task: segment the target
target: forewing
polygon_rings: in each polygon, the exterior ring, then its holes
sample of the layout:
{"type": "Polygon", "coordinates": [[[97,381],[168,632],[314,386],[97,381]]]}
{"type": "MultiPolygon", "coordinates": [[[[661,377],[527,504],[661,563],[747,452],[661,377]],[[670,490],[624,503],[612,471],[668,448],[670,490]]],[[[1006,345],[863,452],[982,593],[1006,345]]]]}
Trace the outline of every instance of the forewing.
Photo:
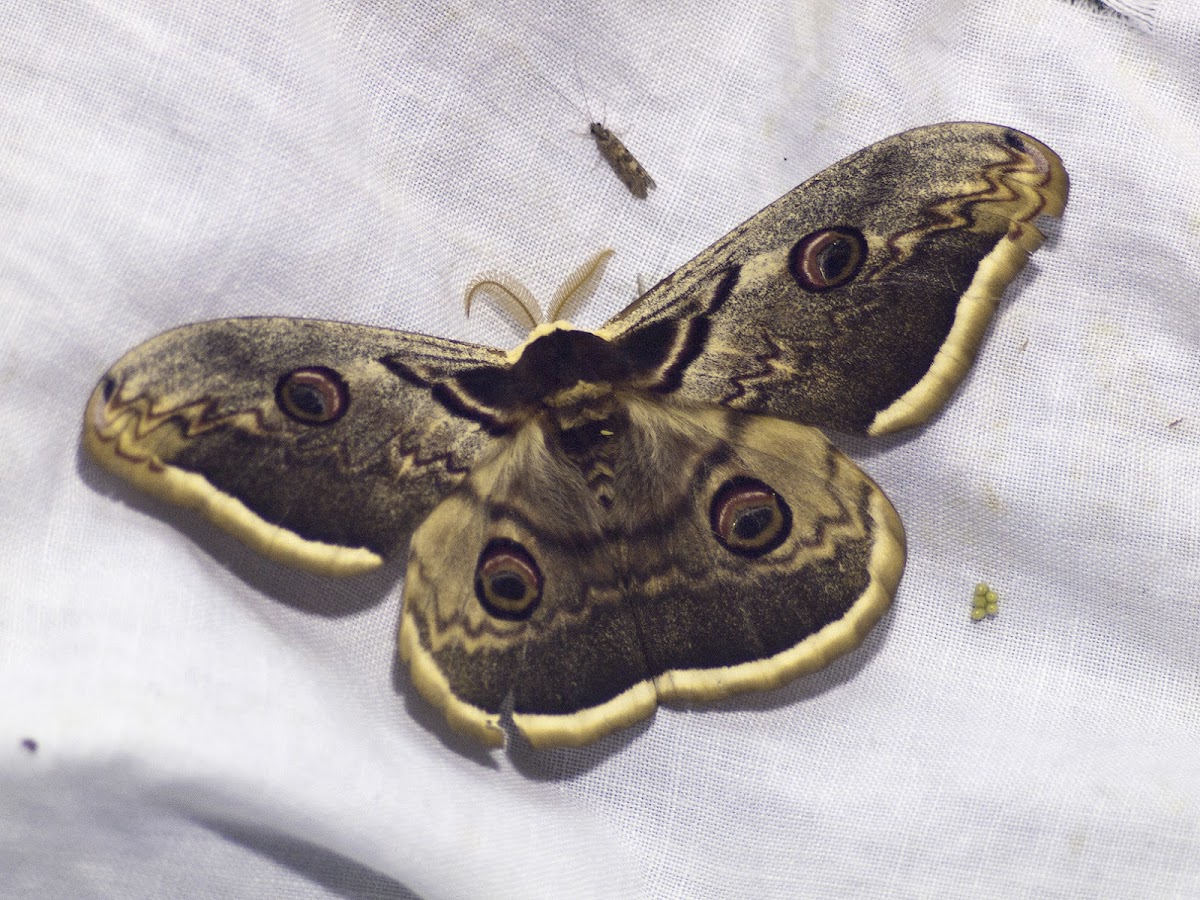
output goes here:
{"type": "Polygon", "coordinates": [[[835,164],[760,212],[658,285],[607,324],[604,335],[631,349],[633,357],[663,360],[651,388],[693,401],[706,401],[834,428],[880,434],[917,424],[939,409],[967,370],[1001,294],[1044,238],[1033,222],[1040,215],[1060,216],[1068,193],[1068,178],[1058,157],[1047,146],[1013,129],[978,123],[950,123],[915,129],[881,141],[835,164]]]}
{"type": "Polygon", "coordinates": [[[391,330],[322,321],[284,318],[243,318],[192,324],[161,334],[127,353],[101,380],[88,403],[84,426],[84,447],[99,464],[163,500],[202,511],[206,517],[272,558],[319,572],[342,575],[375,567],[387,553],[403,548],[419,522],[461,480],[489,438],[469,409],[454,413],[434,397],[436,380],[485,365],[504,365],[503,353],[486,348],[391,330]]]}

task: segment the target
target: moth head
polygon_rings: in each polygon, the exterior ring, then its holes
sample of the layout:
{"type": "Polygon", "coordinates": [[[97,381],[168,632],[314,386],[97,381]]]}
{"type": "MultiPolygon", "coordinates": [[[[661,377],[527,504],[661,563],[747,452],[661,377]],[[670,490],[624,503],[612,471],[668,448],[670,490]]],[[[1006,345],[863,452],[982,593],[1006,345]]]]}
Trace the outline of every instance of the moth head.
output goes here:
{"type": "Polygon", "coordinates": [[[787,503],[776,491],[763,481],[747,476],[737,476],[725,481],[715,492],[710,507],[710,526],[717,541],[727,550],[735,555],[752,558],[762,556],[781,546],[792,531],[792,513],[787,503]]]}
{"type": "Polygon", "coordinates": [[[789,271],[800,287],[808,291],[820,292],[841,286],[849,282],[858,274],[867,258],[867,244],[862,232],[855,228],[845,227],[832,227],[811,232],[795,243],[789,255],[789,271]]]}

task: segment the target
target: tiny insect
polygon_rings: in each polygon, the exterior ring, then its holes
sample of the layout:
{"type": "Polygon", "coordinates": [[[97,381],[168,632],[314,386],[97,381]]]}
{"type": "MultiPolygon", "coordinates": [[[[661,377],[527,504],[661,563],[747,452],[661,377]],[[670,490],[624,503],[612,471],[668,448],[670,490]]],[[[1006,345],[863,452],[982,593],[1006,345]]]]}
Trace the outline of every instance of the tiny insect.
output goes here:
{"type": "Polygon", "coordinates": [[[29,753],[33,754],[37,752],[38,748],[38,744],[36,740],[26,737],[20,743],[21,747],[29,753]]]}
{"type": "Polygon", "coordinates": [[[619,138],[609,129],[599,122],[591,122],[589,130],[601,155],[610,166],[621,182],[625,185],[632,195],[640,199],[646,199],[649,190],[656,187],[655,181],[619,138]]]}
{"type": "MultiPolygon", "coordinates": [[[[655,181],[619,137],[599,121],[592,120],[592,116],[548,80],[543,79],[554,92],[583,116],[589,120],[589,134],[593,139],[601,156],[633,196],[639,199],[647,199],[648,191],[657,187],[655,181]]],[[[576,70],[576,77],[582,87],[582,82],[576,70]]]]}

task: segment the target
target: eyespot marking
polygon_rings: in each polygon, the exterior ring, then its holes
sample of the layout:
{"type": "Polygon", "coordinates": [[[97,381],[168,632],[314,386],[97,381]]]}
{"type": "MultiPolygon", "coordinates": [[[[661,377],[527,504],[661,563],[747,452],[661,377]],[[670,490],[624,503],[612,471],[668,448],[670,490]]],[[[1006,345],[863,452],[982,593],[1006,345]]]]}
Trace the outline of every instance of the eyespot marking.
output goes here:
{"type": "Polygon", "coordinates": [[[749,557],[762,556],[779,547],[791,533],[792,513],[786,502],[769,486],[760,480],[740,475],[727,481],[715,492],[710,509],[710,526],[718,542],[733,554],[749,557]]]}
{"type": "Polygon", "coordinates": [[[518,542],[505,538],[492,538],[480,554],[477,564],[474,584],[476,597],[487,612],[496,618],[512,621],[521,621],[529,618],[541,600],[544,582],[540,569],[531,554],[518,542]]]}
{"type": "Polygon", "coordinates": [[[800,239],[794,246],[789,256],[789,271],[803,289],[815,292],[819,292],[843,285],[857,275],[866,259],[867,249],[865,238],[859,230],[847,227],[838,227],[815,231],[800,239]]]}
{"type": "Polygon", "coordinates": [[[334,370],[323,366],[312,366],[294,370],[283,375],[277,383],[275,394],[278,407],[292,419],[305,425],[329,425],[339,420],[348,409],[350,398],[347,386],[341,375],[334,370]]]}

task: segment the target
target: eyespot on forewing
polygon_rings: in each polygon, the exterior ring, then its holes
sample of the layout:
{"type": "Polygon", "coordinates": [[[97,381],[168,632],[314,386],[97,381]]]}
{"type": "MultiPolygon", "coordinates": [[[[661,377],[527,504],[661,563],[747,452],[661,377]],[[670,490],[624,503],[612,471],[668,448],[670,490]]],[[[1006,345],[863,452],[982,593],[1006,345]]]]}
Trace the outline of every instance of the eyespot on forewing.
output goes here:
{"type": "Polygon", "coordinates": [[[330,425],[342,418],[348,409],[350,398],[347,386],[341,375],[334,370],[323,366],[311,366],[297,369],[284,374],[277,383],[275,393],[278,406],[290,418],[305,425],[330,425]]]}
{"type": "Polygon", "coordinates": [[[846,284],[858,274],[867,256],[867,245],[864,237],[858,229],[845,227],[816,230],[800,239],[793,247],[789,257],[789,270],[801,287],[810,291],[819,292],[846,284]]]}

